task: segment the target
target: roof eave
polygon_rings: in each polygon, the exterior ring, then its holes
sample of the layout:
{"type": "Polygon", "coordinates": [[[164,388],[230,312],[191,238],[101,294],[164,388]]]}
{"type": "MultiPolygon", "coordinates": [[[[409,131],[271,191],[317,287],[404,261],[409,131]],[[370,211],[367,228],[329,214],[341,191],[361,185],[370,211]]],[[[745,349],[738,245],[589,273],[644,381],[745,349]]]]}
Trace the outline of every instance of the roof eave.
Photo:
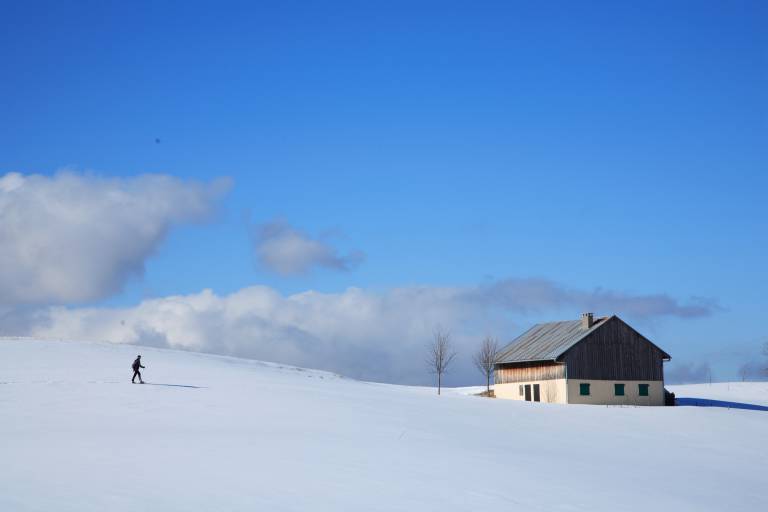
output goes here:
{"type": "Polygon", "coordinates": [[[562,364],[555,359],[557,358],[548,358],[544,359],[540,358],[535,359],[517,360],[511,360],[499,361],[495,364],[511,364],[520,363],[541,362],[552,362],[562,364]]]}

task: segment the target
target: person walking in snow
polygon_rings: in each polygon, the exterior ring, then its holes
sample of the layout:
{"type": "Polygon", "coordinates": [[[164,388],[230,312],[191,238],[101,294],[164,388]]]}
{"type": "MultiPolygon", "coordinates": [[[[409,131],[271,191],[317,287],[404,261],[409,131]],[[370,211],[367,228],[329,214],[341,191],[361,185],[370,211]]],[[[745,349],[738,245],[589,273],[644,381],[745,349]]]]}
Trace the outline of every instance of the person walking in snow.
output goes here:
{"type": "Polygon", "coordinates": [[[145,368],[141,363],[141,355],[138,355],[136,359],[133,363],[132,367],[134,371],[133,377],[132,379],[132,383],[135,383],[135,379],[138,374],[139,379],[142,384],[144,383],[142,379],[141,374],[139,370],[141,368],[145,368]]]}

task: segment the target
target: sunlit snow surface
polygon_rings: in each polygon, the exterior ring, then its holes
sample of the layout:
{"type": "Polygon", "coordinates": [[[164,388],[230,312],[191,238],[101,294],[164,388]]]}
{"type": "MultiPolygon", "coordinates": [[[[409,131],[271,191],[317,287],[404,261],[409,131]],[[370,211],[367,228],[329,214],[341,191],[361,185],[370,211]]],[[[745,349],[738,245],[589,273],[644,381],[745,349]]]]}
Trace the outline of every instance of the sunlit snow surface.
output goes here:
{"type": "Polygon", "coordinates": [[[660,408],[546,405],[487,399],[467,395],[467,390],[448,390],[439,398],[432,389],[359,382],[323,372],[230,358],[121,345],[0,340],[0,511],[359,511],[503,510],[540,511],[745,511],[768,510],[768,384],[739,383],[672,387],[679,397],[704,400],[701,405],[660,408]],[[132,385],[130,365],[141,352],[147,385],[132,385]],[[747,408],[721,404],[748,404],[747,408]]]}

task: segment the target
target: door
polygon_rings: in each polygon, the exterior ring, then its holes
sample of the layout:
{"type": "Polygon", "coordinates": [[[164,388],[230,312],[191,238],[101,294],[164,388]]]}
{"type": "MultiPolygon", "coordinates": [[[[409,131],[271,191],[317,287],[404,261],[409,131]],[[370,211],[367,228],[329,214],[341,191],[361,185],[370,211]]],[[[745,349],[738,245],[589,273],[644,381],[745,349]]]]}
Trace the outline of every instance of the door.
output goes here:
{"type": "Polygon", "coordinates": [[[538,402],[540,401],[540,385],[538,384],[534,384],[533,387],[533,401],[538,402]]]}
{"type": "Polygon", "coordinates": [[[525,385],[525,400],[527,401],[531,401],[531,385],[525,385]]]}

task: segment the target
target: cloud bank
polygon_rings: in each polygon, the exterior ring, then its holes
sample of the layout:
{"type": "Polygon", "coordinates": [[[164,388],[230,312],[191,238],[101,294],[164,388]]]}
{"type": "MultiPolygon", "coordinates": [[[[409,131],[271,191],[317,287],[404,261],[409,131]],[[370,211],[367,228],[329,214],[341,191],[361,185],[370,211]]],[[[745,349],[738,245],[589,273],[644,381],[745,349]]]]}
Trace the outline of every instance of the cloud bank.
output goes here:
{"type": "Polygon", "coordinates": [[[342,255],[326,241],[314,238],[294,228],[284,221],[276,220],[259,226],[255,232],[254,239],[255,253],[260,264],[267,270],[286,276],[306,274],[314,268],[319,267],[341,271],[347,271],[353,269],[363,261],[365,255],[359,251],[353,251],[346,255],[342,255]]]}
{"type": "Polygon", "coordinates": [[[685,384],[704,383],[715,380],[709,363],[674,363],[674,361],[668,369],[665,368],[665,382],[672,384],[685,384]]]}
{"type": "Polygon", "coordinates": [[[635,318],[648,318],[660,316],[693,317],[705,317],[721,309],[716,300],[697,297],[693,297],[686,303],[682,303],[666,294],[637,295],[598,288],[591,290],[569,289],[547,279],[505,279],[482,287],[471,293],[478,300],[491,304],[499,305],[512,310],[529,311],[539,311],[559,307],[578,305],[585,311],[613,311],[622,313],[635,318]]]}
{"type": "Polygon", "coordinates": [[[549,281],[537,279],[510,279],[490,285],[473,287],[404,287],[378,293],[353,287],[339,293],[322,293],[311,291],[286,296],[269,287],[253,286],[228,295],[217,295],[211,291],[147,300],[130,308],[47,308],[16,322],[17,332],[5,334],[23,334],[41,338],[104,341],[166,347],[253,358],[335,371],[351,377],[399,383],[427,384],[431,381],[424,368],[425,348],[437,324],[450,331],[459,354],[456,366],[449,377],[450,384],[476,383],[478,376],[471,363],[471,355],[485,334],[497,335],[504,344],[522,331],[517,314],[551,312],[552,319],[577,318],[581,311],[597,304],[596,312],[625,314],[635,320],[666,315],[683,317],[708,314],[707,306],[682,304],[664,295],[634,295],[603,291],[591,292],[567,290],[549,281]]]}
{"type": "Polygon", "coordinates": [[[0,305],[43,304],[71,304],[100,299],[119,291],[129,277],[142,274],[145,260],[157,248],[168,232],[175,225],[203,220],[212,213],[216,200],[229,188],[226,180],[208,184],[183,180],[163,175],[145,175],[129,178],[108,178],[66,171],[50,176],[9,173],[0,178],[0,305]]]}
{"type": "MultiPolygon", "coordinates": [[[[546,279],[505,279],[478,286],[409,286],[378,292],[353,288],[337,293],[305,292],[286,296],[269,287],[253,286],[228,295],[217,295],[211,291],[146,300],[133,307],[61,307],[104,298],[120,290],[129,277],[143,273],[144,263],[175,225],[206,220],[228,185],[224,182],[198,183],[161,175],[146,175],[130,178],[108,178],[62,171],[53,176],[6,174],[0,181],[0,335],[21,335],[64,340],[87,340],[157,346],[261,359],[330,370],[363,379],[417,384],[430,382],[424,367],[424,349],[437,325],[451,332],[460,357],[450,378],[456,385],[477,380],[470,357],[483,335],[496,335],[505,344],[527,325],[520,315],[546,313],[552,319],[577,318],[580,312],[619,313],[634,321],[669,316],[684,318],[706,316],[719,309],[715,301],[700,299],[681,302],[665,294],[640,295],[603,289],[587,290],[571,289],[546,279]]],[[[263,266],[282,275],[298,275],[320,267],[343,271],[354,268],[364,258],[361,252],[342,254],[322,238],[313,238],[280,220],[261,225],[254,236],[256,255],[263,266]]]]}

